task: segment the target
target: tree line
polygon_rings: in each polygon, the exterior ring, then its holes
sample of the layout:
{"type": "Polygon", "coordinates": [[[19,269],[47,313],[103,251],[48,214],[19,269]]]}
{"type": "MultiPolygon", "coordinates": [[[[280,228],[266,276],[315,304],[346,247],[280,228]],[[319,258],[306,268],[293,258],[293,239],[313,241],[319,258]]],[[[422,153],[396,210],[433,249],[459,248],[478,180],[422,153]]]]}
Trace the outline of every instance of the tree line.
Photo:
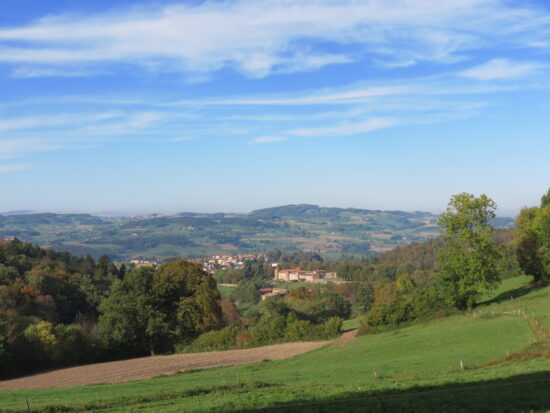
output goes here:
{"type": "Polygon", "coordinates": [[[41,248],[16,240],[0,242],[0,376],[4,377],[48,368],[172,351],[177,343],[189,342],[203,333],[223,326],[220,296],[213,278],[202,270],[200,265],[184,261],[173,261],[157,268],[116,266],[105,255],[95,261],[89,256],[82,258],[41,248]]]}

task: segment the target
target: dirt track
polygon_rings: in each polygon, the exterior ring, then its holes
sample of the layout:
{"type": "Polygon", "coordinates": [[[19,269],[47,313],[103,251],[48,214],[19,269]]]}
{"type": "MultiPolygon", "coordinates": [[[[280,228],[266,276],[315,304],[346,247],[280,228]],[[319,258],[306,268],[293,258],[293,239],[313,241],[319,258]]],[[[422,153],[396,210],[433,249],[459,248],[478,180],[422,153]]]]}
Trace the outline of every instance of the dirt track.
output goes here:
{"type": "Polygon", "coordinates": [[[266,359],[275,360],[287,358],[313,350],[329,343],[329,341],[315,342],[288,343],[248,349],[189,354],[180,354],[165,356],[158,356],[88,365],[62,369],[0,382],[0,390],[8,390],[85,385],[91,384],[125,382],[134,380],[145,379],[164,374],[171,374],[189,369],[236,365],[259,362],[266,359]]]}

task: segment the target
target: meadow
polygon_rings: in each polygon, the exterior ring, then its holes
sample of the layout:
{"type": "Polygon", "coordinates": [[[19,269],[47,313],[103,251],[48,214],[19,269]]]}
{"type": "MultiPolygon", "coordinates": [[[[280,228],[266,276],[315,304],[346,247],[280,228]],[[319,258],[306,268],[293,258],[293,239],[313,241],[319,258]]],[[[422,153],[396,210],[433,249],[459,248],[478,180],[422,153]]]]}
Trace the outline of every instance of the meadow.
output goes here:
{"type": "MultiPolygon", "coordinates": [[[[77,387],[8,391],[0,393],[0,412],[27,412],[26,399],[32,412],[130,412],[138,410],[145,412],[248,411],[264,410],[298,412],[345,411],[512,411],[547,411],[550,407],[550,354],[545,328],[550,327],[550,287],[535,290],[527,287],[528,277],[505,280],[501,288],[486,296],[486,304],[466,313],[398,328],[381,333],[359,336],[351,343],[344,344],[337,342],[303,355],[284,360],[263,362],[249,365],[186,372],[135,382],[77,387]]],[[[353,327],[354,321],[346,325],[353,327]]]]}

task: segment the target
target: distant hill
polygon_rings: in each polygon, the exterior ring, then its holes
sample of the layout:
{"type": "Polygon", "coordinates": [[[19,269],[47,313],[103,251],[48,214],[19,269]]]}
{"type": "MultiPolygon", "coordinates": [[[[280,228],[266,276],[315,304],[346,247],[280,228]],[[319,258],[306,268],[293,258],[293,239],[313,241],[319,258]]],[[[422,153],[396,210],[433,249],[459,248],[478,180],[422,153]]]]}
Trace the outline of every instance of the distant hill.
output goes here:
{"type": "Polygon", "coordinates": [[[293,204],[289,205],[268,208],[252,211],[248,216],[267,219],[295,218],[332,217],[337,217],[343,214],[358,214],[362,215],[386,213],[408,217],[430,217],[435,215],[425,212],[415,212],[393,211],[370,210],[350,208],[321,207],[317,205],[307,204],[293,204]]]}
{"type": "Polygon", "coordinates": [[[35,213],[31,210],[16,210],[14,211],[0,212],[0,216],[9,215],[23,215],[35,213]]]}
{"type": "MultiPolygon", "coordinates": [[[[197,256],[223,252],[228,253],[260,253],[276,248],[287,251],[305,250],[318,252],[326,256],[378,254],[399,246],[436,237],[439,233],[437,222],[438,216],[427,212],[386,211],[349,208],[332,208],[306,204],[300,204],[261,209],[245,214],[183,212],[172,216],[156,215],[140,217],[103,217],[87,214],[65,214],[43,213],[0,215],[0,238],[15,237],[47,247],[80,255],[89,254],[97,258],[104,253],[113,259],[124,260],[137,256],[160,258],[178,256],[197,256]]],[[[494,225],[503,228],[513,227],[512,218],[497,218],[494,225]]]]}

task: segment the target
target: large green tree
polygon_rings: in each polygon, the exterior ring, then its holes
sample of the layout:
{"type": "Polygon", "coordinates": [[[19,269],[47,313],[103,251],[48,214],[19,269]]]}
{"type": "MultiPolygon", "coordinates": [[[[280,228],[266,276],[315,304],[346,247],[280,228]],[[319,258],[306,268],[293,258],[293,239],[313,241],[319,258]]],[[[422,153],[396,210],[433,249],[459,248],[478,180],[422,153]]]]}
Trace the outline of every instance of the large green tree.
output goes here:
{"type": "Polygon", "coordinates": [[[484,194],[477,197],[468,193],[461,193],[452,196],[446,211],[440,215],[439,224],[443,227],[445,241],[437,256],[440,268],[440,281],[447,303],[459,309],[464,310],[476,304],[482,291],[487,288],[494,287],[499,281],[499,271],[502,255],[493,235],[494,230],[490,223],[491,219],[495,217],[496,203],[484,194]]]}
{"type": "Polygon", "coordinates": [[[517,256],[520,267],[527,274],[533,276],[533,282],[536,284],[548,284],[550,281],[550,188],[546,195],[542,196],[540,207],[523,208],[520,212],[515,222],[516,230],[517,256]]]}
{"type": "Polygon", "coordinates": [[[153,290],[160,308],[166,315],[166,320],[171,330],[175,331],[177,336],[182,339],[198,335],[204,332],[221,327],[223,321],[220,303],[221,297],[213,277],[204,271],[199,264],[183,261],[173,261],[159,267],[153,278],[153,290]]]}
{"type": "Polygon", "coordinates": [[[116,351],[124,353],[142,354],[146,352],[153,354],[157,351],[170,351],[176,342],[189,340],[206,331],[220,327],[222,323],[222,316],[220,304],[221,297],[212,276],[203,271],[200,265],[184,261],[174,261],[163,265],[155,270],[151,268],[140,268],[129,271],[124,279],[116,282],[108,298],[103,301],[100,308],[102,315],[99,321],[100,330],[107,344],[116,351]]]}
{"type": "Polygon", "coordinates": [[[148,352],[154,355],[156,350],[163,349],[163,345],[170,337],[171,333],[165,320],[166,316],[159,308],[152,291],[154,269],[150,268],[137,268],[128,272],[124,280],[115,282],[109,296],[101,303],[100,310],[102,314],[99,320],[99,329],[107,347],[122,355],[138,355],[148,352]]]}

